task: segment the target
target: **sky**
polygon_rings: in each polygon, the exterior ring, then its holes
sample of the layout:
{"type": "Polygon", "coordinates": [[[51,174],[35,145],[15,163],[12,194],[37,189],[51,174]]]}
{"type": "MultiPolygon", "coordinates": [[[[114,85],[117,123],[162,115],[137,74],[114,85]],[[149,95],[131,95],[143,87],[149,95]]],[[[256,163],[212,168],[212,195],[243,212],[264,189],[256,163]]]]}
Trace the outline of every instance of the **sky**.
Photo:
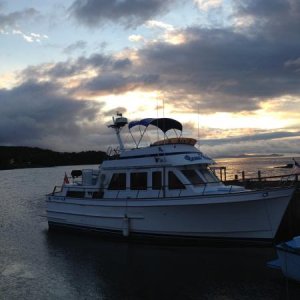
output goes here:
{"type": "MultiPolygon", "coordinates": [[[[82,0],[0,1],[0,145],[40,147],[58,151],[70,151],[105,150],[112,144],[116,144],[116,138],[108,126],[114,113],[121,112],[131,121],[151,117],[162,117],[175,118],[183,124],[183,135],[198,138],[202,151],[214,157],[252,153],[300,153],[300,0],[294,0],[82,0]]],[[[124,128],[125,143],[130,137],[124,128]]]]}

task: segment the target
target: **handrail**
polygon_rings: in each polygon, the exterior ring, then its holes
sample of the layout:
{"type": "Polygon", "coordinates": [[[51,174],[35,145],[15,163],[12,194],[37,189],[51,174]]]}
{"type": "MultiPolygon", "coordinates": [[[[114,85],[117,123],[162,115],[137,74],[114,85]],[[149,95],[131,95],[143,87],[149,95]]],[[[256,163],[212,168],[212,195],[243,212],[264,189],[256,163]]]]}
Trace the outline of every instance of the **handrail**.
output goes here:
{"type": "MultiPolygon", "coordinates": [[[[268,178],[288,178],[284,181],[277,182],[278,186],[266,187],[266,186],[258,188],[251,189],[251,191],[263,191],[267,189],[274,189],[282,187],[287,187],[295,185],[295,180],[289,180],[290,176],[296,174],[288,174],[290,175],[277,176],[273,176],[268,178]]],[[[119,199],[120,197],[124,197],[122,192],[128,192],[128,189],[117,189],[113,190],[106,187],[93,186],[89,187],[84,187],[83,192],[97,192],[102,191],[104,195],[105,191],[116,192],[115,199],[119,199]]],[[[69,191],[77,191],[80,186],[76,185],[63,185],[61,186],[55,186],[51,194],[49,194],[53,196],[57,193],[61,192],[65,187],[69,191]]],[[[162,192],[165,188],[167,191],[172,192],[178,191],[178,198],[183,194],[181,193],[187,189],[176,189],[168,190],[168,186],[163,186],[163,184],[159,190],[158,195],[154,198],[167,198],[171,196],[164,197],[162,192]]],[[[203,190],[201,193],[202,196],[207,195],[206,191],[208,186],[211,184],[215,184],[215,182],[210,183],[202,183],[196,186],[190,183],[188,184],[182,184],[186,187],[192,186],[196,188],[203,186],[203,190]]],[[[245,191],[233,191],[233,186],[231,183],[230,187],[224,194],[238,193],[242,193],[245,191]]],[[[147,191],[152,190],[150,186],[147,186],[146,189],[140,189],[136,190],[136,197],[137,199],[142,191],[147,191]]],[[[243,183],[255,182],[259,183],[259,181],[251,181],[248,179],[242,182],[243,183]]],[[[274,183],[274,181],[267,181],[270,183],[274,183]]],[[[209,193],[209,195],[213,195],[213,193],[209,193]]],[[[215,193],[216,194],[220,195],[219,193],[215,193]]],[[[264,177],[267,178],[269,177],[264,177]]]]}
{"type": "Polygon", "coordinates": [[[226,181],[253,181],[251,180],[256,181],[254,180],[259,181],[269,179],[278,178],[291,177],[293,176],[298,177],[299,174],[295,174],[291,173],[292,174],[276,175],[272,176],[256,177],[245,178],[244,180],[242,179],[234,180],[236,179],[228,180],[226,181]]]}
{"type": "MultiPolygon", "coordinates": [[[[84,190],[98,191],[99,189],[103,190],[107,190],[112,192],[115,191],[121,192],[122,191],[126,191],[131,190],[129,191],[134,191],[134,190],[127,188],[129,189],[112,189],[107,187],[103,187],[99,188],[99,186],[94,185],[96,186],[84,186],[84,190]]],[[[207,183],[200,183],[196,185],[189,183],[188,184],[182,183],[185,187],[189,187],[191,186],[197,189],[198,188],[203,186],[205,190],[209,185],[213,185],[217,182],[209,182],[207,183]]],[[[67,185],[59,186],[55,186],[53,190],[54,191],[55,191],[59,188],[64,187],[66,187],[71,190],[77,190],[78,187],[82,187],[80,185],[76,185],[68,184],[67,185]]],[[[140,189],[135,189],[135,191],[139,191],[137,192],[152,190],[151,188],[153,188],[150,186],[146,186],[146,188],[140,189]]],[[[296,181],[294,180],[287,180],[289,181],[279,182],[281,183],[280,185],[278,181],[278,186],[281,186],[287,183],[293,183],[296,181]]],[[[165,188],[167,190],[168,190],[168,186],[167,185],[163,186],[163,184],[159,190],[161,191],[165,188]]],[[[176,189],[174,188],[169,190],[169,191],[180,190],[186,190],[181,188],[176,189]]],[[[273,183],[275,182],[269,181],[269,183],[273,183]]],[[[243,181],[247,183],[248,180],[243,181]]],[[[237,181],[235,180],[231,180],[235,182],[237,181]]],[[[242,182],[239,179],[238,182],[242,182]]],[[[232,187],[234,185],[231,185],[231,189],[232,187]]],[[[228,181],[226,182],[230,182],[232,181],[228,181]]],[[[258,189],[261,190],[261,188],[258,189]]]]}
{"type": "MultiPolygon", "coordinates": [[[[207,185],[205,185],[203,190],[201,194],[198,194],[202,196],[209,195],[209,196],[218,195],[222,195],[237,194],[241,194],[246,192],[244,191],[239,190],[235,191],[232,191],[233,185],[231,185],[227,192],[223,192],[222,194],[218,193],[205,193],[207,185]]],[[[249,190],[247,191],[250,192],[255,192],[264,191],[269,190],[267,191],[274,190],[280,188],[280,186],[275,187],[266,187],[257,189],[249,190]]],[[[122,199],[126,197],[125,195],[122,195],[122,191],[123,192],[127,190],[111,190],[109,191],[114,191],[118,193],[113,197],[109,198],[110,199],[122,199]]],[[[156,197],[152,196],[149,197],[151,198],[162,199],[166,198],[170,198],[174,197],[174,194],[161,197],[161,193],[162,189],[161,189],[156,197]]],[[[84,192],[89,191],[97,192],[100,190],[97,188],[86,188],[85,187],[84,192]]],[[[56,189],[60,187],[61,186],[55,186],[55,187],[52,193],[48,195],[56,196],[60,197],[60,195],[55,195],[56,191],[56,189]]],[[[178,196],[176,197],[181,197],[182,191],[184,191],[183,189],[179,189],[178,192],[178,196]]],[[[145,191],[147,190],[137,190],[137,193],[136,198],[138,198],[139,194],[140,191],[145,191]]],[[[282,187],[289,188],[287,187],[292,187],[292,185],[288,186],[281,186],[282,187]]],[[[175,192],[176,190],[171,190],[171,192],[175,192]]],[[[108,190],[106,189],[102,189],[102,191],[108,190]]],[[[193,196],[191,195],[186,195],[189,196],[193,196]]],[[[84,197],[82,198],[86,198],[88,197],[84,197]]],[[[66,196],[61,196],[64,197],[66,196]]]]}

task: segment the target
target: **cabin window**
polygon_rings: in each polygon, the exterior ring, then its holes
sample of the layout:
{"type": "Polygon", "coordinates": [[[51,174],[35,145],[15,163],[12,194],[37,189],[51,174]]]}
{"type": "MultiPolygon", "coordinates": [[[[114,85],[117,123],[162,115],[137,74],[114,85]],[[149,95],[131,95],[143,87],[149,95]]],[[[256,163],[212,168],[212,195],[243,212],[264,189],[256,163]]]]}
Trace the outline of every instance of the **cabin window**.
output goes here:
{"type": "Polygon", "coordinates": [[[208,169],[201,169],[198,171],[200,171],[205,180],[209,183],[219,182],[219,180],[216,176],[216,175],[212,174],[214,173],[208,169]]]}
{"type": "Polygon", "coordinates": [[[185,186],[184,185],[175,174],[174,172],[170,171],[168,173],[168,188],[171,189],[185,189],[185,186]]]}
{"type": "Polygon", "coordinates": [[[113,190],[125,190],[126,188],[126,173],[114,173],[112,177],[108,187],[108,189],[113,190]]]}
{"type": "Polygon", "coordinates": [[[147,188],[147,173],[145,172],[136,172],[130,174],[130,188],[133,190],[146,190],[147,188]]]}
{"type": "Polygon", "coordinates": [[[83,191],[76,191],[68,190],[66,196],[66,197],[77,198],[84,198],[85,194],[85,192],[83,191]]]}
{"type": "Polygon", "coordinates": [[[156,172],[152,172],[152,189],[155,190],[161,190],[162,188],[162,173],[159,171],[154,171],[156,172]]]}
{"type": "Polygon", "coordinates": [[[191,169],[187,169],[185,170],[181,170],[181,171],[184,175],[189,181],[192,185],[197,186],[204,184],[204,182],[195,170],[191,169]]]}

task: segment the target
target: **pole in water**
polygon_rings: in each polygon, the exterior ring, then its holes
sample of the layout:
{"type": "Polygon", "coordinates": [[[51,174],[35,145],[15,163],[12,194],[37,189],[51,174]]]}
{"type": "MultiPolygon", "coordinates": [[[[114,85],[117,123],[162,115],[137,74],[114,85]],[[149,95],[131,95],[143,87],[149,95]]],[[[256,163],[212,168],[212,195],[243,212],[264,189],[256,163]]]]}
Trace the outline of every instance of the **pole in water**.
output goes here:
{"type": "Polygon", "coordinates": [[[258,180],[261,181],[261,172],[262,171],[258,170],[258,180]]]}

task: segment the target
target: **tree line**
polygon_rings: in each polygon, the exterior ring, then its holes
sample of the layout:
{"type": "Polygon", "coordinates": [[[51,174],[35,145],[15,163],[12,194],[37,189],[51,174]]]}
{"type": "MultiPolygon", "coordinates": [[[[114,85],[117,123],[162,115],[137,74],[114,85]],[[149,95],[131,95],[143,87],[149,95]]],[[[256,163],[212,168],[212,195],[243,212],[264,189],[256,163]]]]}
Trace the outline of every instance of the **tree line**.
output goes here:
{"type": "Polygon", "coordinates": [[[94,164],[98,164],[102,162],[106,157],[106,153],[101,151],[68,152],[58,152],[50,150],[33,147],[2,146],[0,146],[0,169],[12,169],[16,168],[37,167],[45,167],[65,165],[75,165],[94,164]]]}

